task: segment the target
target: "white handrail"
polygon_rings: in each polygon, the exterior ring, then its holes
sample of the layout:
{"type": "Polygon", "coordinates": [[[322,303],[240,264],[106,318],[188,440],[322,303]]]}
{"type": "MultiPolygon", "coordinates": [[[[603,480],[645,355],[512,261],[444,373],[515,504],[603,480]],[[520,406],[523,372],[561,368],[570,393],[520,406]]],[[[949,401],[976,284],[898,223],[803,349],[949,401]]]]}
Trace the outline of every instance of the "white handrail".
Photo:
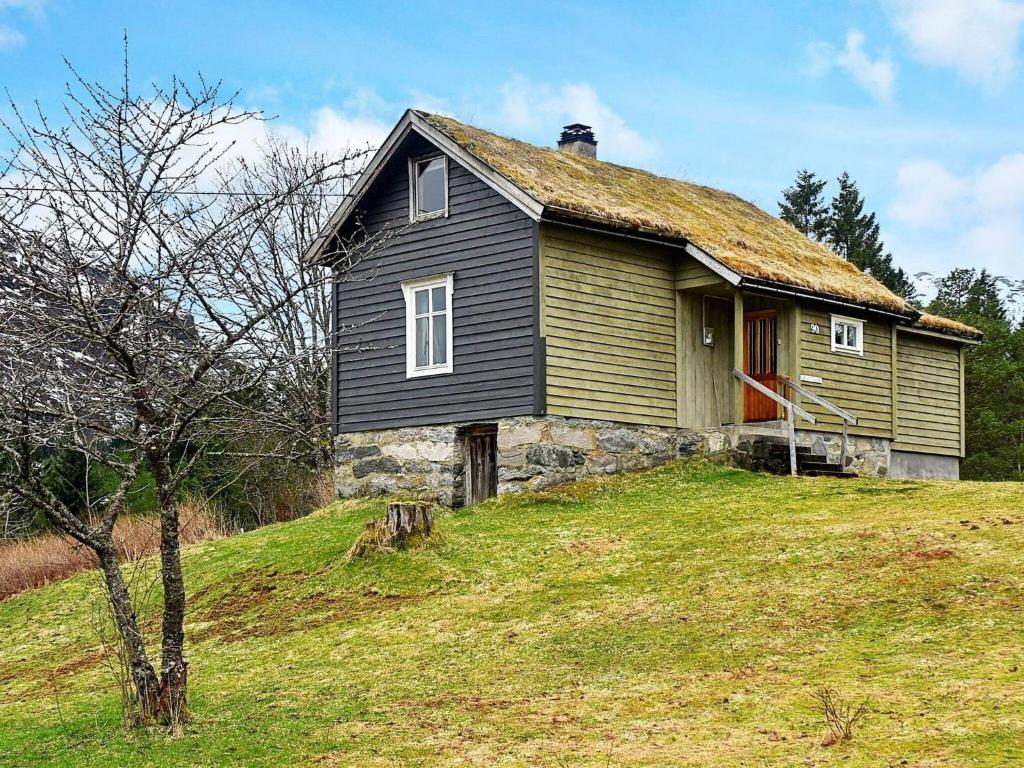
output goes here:
{"type": "Polygon", "coordinates": [[[781,395],[765,386],[748,375],[734,368],[734,375],[757,391],[775,401],[787,409],[792,408],[802,418],[812,424],[816,424],[816,419],[813,415],[809,413],[781,395]]]}
{"type": "Polygon", "coordinates": [[[858,424],[857,418],[848,412],[840,408],[824,398],[808,390],[794,381],[784,376],[777,377],[787,386],[810,400],[832,412],[843,420],[855,426],[858,424]]]}
{"type": "Polygon", "coordinates": [[[813,424],[817,423],[815,417],[778,393],[770,389],[738,369],[734,369],[733,373],[741,381],[785,408],[789,439],[790,467],[791,475],[796,476],[798,471],[796,444],[795,414],[799,414],[803,418],[813,424]]]}
{"type": "Polygon", "coordinates": [[[841,450],[841,467],[845,471],[849,437],[849,425],[858,425],[858,418],[835,405],[826,399],[808,390],[786,376],[779,376],[784,386],[788,386],[796,392],[837,415],[843,422],[843,426],[841,450]]]}

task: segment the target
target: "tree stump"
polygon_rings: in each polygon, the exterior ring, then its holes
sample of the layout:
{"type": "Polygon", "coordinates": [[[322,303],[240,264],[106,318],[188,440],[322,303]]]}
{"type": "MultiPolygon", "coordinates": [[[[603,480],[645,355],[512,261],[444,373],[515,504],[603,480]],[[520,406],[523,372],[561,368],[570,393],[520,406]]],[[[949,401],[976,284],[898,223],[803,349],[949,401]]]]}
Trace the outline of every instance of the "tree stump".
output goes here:
{"type": "Polygon", "coordinates": [[[433,505],[419,502],[399,502],[388,504],[386,518],[386,529],[393,546],[398,549],[405,549],[411,536],[417,535],[423,538],[429,537],[433,529],[434,519],[433,505]]]}

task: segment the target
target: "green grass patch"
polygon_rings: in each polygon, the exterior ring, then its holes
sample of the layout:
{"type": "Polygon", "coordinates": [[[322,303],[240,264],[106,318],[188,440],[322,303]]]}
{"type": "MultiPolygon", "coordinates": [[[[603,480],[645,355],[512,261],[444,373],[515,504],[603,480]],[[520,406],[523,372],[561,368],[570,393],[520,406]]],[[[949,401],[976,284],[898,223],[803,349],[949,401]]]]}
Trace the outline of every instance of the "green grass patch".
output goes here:
{"type": "MultiPolygon", "coordinates": [[[[383,514],[384,500],[339,504],[303,519],[192,547],[186,552],[193,721],[180,736],[121,727],[117,696],[98,650],[94,618],[102,598],[95,575],[86,575],[0,603],[0,762],[5,766],[318,766],[1013,765],[1024,761],[1024,488],[1015,484],[926,483],[777,478],[699,462],[674,464],[642,474],[581,483],[545,494],[507,497],[438,517],[442,539],[428,547],[349,561],[345,554],[368,519],[383,514]],[[823,685],[871,708],[849,742],[825,747],[826,727],[813,694],[823,685]]],[[[152,578],[151,563],[136,575],[139,585],[152,578]]]]}

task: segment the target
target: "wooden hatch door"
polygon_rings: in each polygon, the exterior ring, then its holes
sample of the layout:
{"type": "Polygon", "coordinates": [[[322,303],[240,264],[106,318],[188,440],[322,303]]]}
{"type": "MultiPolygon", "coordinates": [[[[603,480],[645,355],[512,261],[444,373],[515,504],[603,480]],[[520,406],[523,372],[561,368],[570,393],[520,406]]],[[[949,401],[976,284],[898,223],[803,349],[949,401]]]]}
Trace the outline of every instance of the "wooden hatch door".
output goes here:
{"type": "MultiPolygon", "coordinates": [[[[744,359],[745,373],[774,392],[778,392],[778,374],[777,363],[778,351],[776,310],[747,313],[744,316],[744,359]]],[[[744,422],[759,422],[779,419],[779,407],[777,403],[749,386],[744,384],[744,422]]]]}
{"type": "Polygon", "coordinates": [[[495,426],[474,427],[468,431],[466,439],[466,506],[475,504],[497,495],[497,470],[496,461],[497,449],[496,444],[497,430],[495,426]]]}

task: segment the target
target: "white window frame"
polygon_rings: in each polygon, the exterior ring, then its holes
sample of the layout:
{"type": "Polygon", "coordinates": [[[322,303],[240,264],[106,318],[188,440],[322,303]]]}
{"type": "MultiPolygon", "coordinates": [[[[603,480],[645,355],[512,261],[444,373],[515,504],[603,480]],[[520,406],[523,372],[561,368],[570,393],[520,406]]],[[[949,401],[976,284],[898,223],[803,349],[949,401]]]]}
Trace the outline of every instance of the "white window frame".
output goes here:
{"type": "MultiPolygon", "coordinates": [[[[406,307],[406,379],[435,375],[452,373],[454,356],[453,339],[453,318],[454,272],[402,282],[402,286],[406,307]],[[446,318],[446,340],[447,358],[444,363],[416,367],[416,321],[415,292],[422,290],[429,290],[444,286],[446,297],[444,314],[446,318]]],[[[433,336],[432,322],[427,334],[432,346],[433,336]]],[[[442,313],[430,312],[431,317],[442,313]]],[[[433,357],[433,348],[430,355],[433,357]]]]}
{"type": "MultiPolygon", "coordinates": [[[[840,352],[848,354],[864,355],[864,334],[865,320],[839,315],[831,315],[831,330],[830,337],[832,352],[840,352]],[[857,328],[857,342],[855,345],[837,344],[836,339],[836,330],[839,325],[851,326],[857,328]]],[[[844,341],[846,336],[844,331],[844,341]]]]}
{"type": "Polygon", "coordinates": [[[409,215],[411,223],[448,216],[449,202],[449,187],[448,156],[443,153],[434,153],[409,159],[409,215]],[[424,213],[419,212],[418,200],[419,196],[418,181],[418,170],[419,166],[439,158],[443,159],[443,174],[444,206],[442,210],[424,213]]]}

